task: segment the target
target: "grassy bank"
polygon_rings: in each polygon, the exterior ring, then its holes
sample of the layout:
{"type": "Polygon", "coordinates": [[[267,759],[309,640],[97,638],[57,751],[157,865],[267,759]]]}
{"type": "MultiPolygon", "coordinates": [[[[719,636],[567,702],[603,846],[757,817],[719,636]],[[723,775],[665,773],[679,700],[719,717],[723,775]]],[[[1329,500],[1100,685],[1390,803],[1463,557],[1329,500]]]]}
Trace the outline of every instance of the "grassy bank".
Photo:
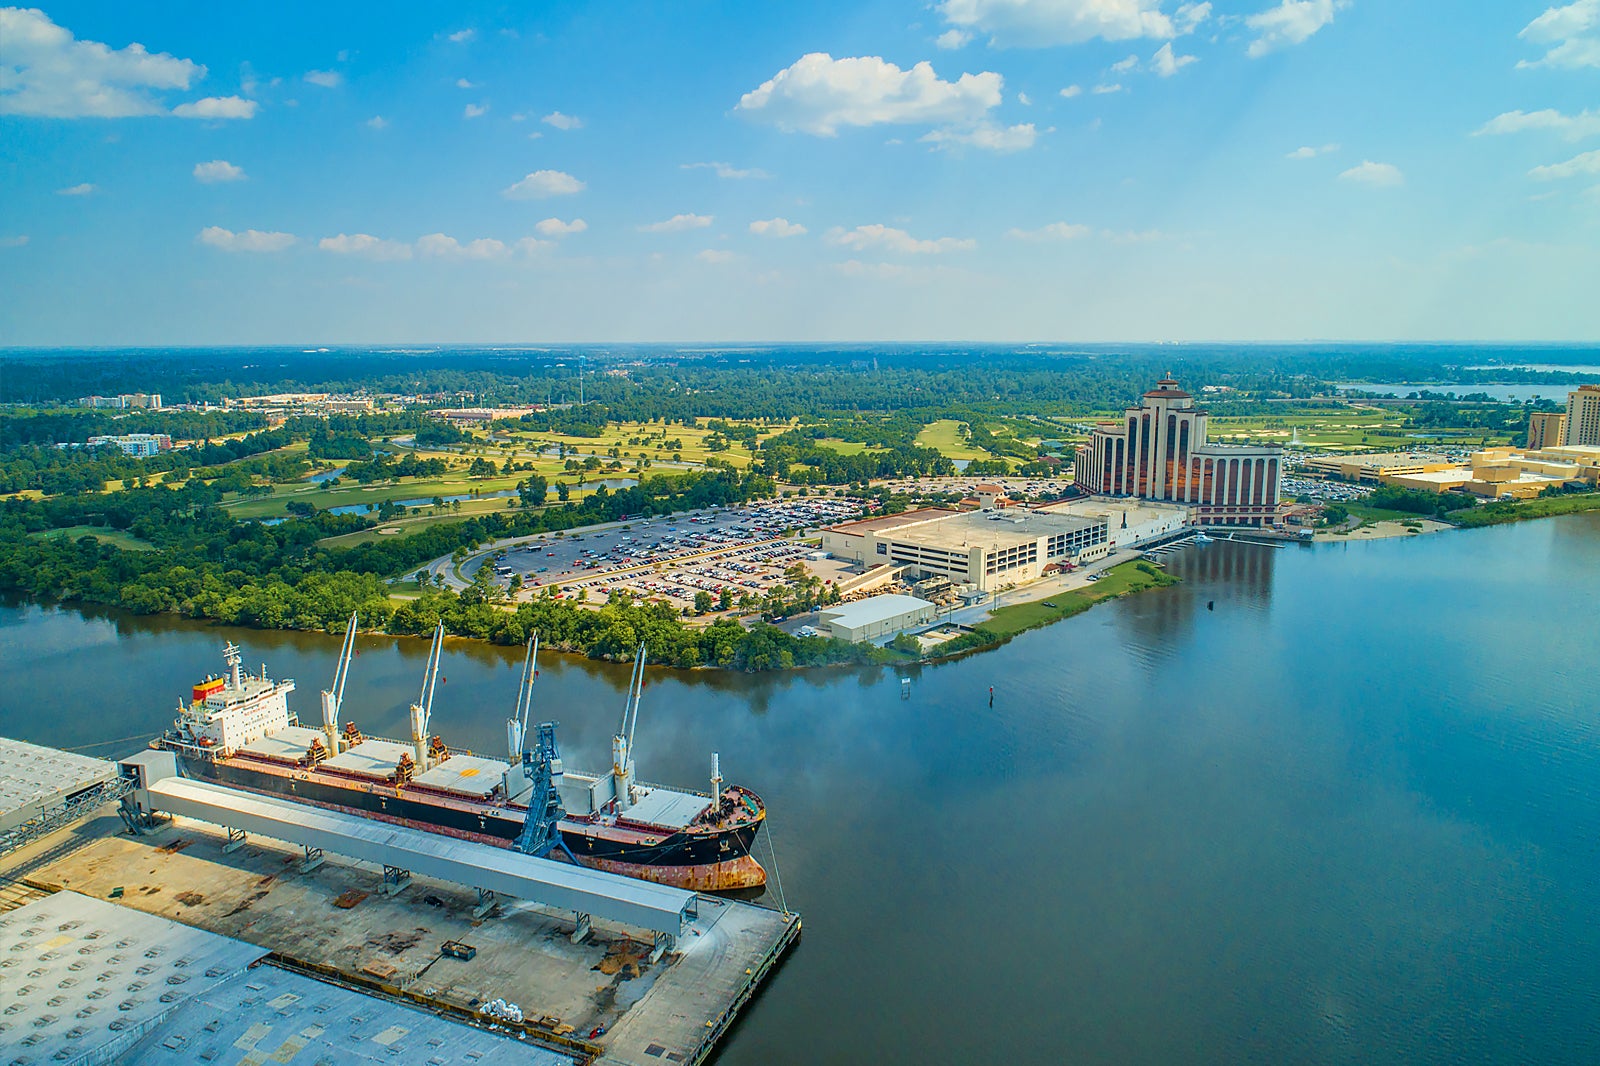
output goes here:
{"type": "Polygon", "coordinates": [[[1459,527],[1470,528],[1591,511],[1600,510],[1600,492],[1587,494],[1535,499],[1517,502],[1506,501],[1493,503],[1467,511],[1454,513],[1451,518],[1459,527]]]}

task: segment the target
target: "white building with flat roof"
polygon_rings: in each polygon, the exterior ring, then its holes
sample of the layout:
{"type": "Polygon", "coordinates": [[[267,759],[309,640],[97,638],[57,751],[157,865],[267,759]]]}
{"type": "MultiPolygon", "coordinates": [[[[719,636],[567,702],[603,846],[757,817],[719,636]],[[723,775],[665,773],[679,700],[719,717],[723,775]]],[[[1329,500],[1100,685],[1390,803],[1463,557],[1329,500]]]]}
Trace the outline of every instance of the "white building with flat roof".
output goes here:
{"type": "Polygon", "coordinates": [[[933,603],[912,596],[887,594],[872,597],[822,611],[819,616],[834,638],[854,643],[893,636],[908,628],[934,621],[937,608],[933,603]]]}

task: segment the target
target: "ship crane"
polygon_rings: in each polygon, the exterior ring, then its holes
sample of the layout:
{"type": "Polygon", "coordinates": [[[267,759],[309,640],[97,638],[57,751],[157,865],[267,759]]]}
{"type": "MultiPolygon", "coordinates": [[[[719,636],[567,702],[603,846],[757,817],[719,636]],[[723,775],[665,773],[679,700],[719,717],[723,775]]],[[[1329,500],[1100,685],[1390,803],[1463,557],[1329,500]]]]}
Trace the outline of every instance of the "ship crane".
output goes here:
{"type": "Polygon", "coordinates": [[[434,688],[437,680],[444,633],[443,622],[436,627],[418,701],[410,706],[410,720],[415,762],[419,771],[428,769],[429,726],[434,688]]]}
{"type": "Polygon", "coordinates": [[[507,741],[509,757],[514,766],[520,761],[525,750],[523,742],[527,734],[527,724],[531,709],[533,685],[538,676],[537,663],[539,637],[536,633],[528,644],[518,696],[517,705],[512,716],[507,721],[507,741]]]}
{"type": "Polygon", "coordinates": [[[328,741],[328,752],[337,755],[341,750],[341,739],[339,733],[339,719],[343,692],[353,651],[358,623],[357,613],[352,613],[349,620],[333,682],[330,688],[321,692],[321,702],[323,729],[328,741]]]}
{"type": "Polygon", "coordinates": [[[632,756],[633,739],[637,721],[644,671],[645,646],[642,642],[637,652],[627,698],[618,732],[613,736],[613,773],[617,810],[624,813],[632,806],[634,787],[634,762],[632,756]]]}

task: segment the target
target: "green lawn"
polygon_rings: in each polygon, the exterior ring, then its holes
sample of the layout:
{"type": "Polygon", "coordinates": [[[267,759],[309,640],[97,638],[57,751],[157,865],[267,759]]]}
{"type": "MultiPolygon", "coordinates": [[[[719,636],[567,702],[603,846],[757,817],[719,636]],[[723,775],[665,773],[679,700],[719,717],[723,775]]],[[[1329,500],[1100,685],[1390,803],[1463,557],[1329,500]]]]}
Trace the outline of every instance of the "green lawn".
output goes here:
{"type": "Polygon", "coordinates": [[[65,536],[72,541],[86,535],[93,536],[99,540],[123,550],[138,551],[155,551],[153,544],[125,532],[104,527],[86,526],[61,527],[32,535],[38,537],[65,536]]]}
{"type": "Polygon", "coordinates": [[[1538,518],[1600,510],[1600,492],[1578,495],[1537,499],[1515,502],[1498,502],[1469,511],[1459,512],[1453,517],[1460,526],[1471,527],[1500,524],[1538,518]]]}
{"type": "Polygon", "coordinates": [[[998,608],[988,620],[975,627],[1004,638],[1078,614],[1099,602],[1147,589],[1175,584],[1178,580],[1142,560],[1123,563],[1104,572],[1104,576],[1083,589],[1058,593],[1049,599],[1055,606],[1047,606],[1045,601],[1036,601],[998,608]]]}
{"type": "Polygon", "coordinates": [[[952,419],[943,419],[925,426],[916,437],[916,445],[935,449],[952,460],[974,460],[992,458],[988,453],[970,444],[960,433],[962,423],[952,419]]]}
{"type": "Polygon", "coordinates": [[[814,442],[818,447],[832,450],[843,455],[853,455],[865,452],[877,452],[886,450],[880,446],[848,441],[837,438],[819,438],[814,442]]]}

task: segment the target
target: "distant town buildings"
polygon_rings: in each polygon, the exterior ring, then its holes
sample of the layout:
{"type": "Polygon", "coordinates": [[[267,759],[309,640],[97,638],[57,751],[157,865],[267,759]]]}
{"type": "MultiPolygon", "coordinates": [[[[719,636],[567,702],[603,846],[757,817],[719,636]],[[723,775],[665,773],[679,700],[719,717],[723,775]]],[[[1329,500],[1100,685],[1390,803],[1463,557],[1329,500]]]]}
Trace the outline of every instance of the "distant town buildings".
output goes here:
{"type": "Polygon", "coordinates": [[[123,435],[100,435],[90,437],[84,446],[95,447],[106,445],[114,445],[130,456],[142,458],[152,456],[171,450],[173,446],[170,436],[163,434],[136,433],[123,435]]]}
{"type": "Polygon", "coordinates": [[[1569,394],[1562,441],[1563,446],[1600,446],[1600,385],[1584,385],[1569,394]]]}
{"type": "Polygon", "coordinates": [[[135,408],[157,410],[163,408],[161,394],[133,393],[114,396],[105,396],[93,395],[81,398],[78,402],[80,406],[101,409],[130,409],[135,408]]]}
{"type": "Polygon", "coordinates": [[[440,409],[430,410],[428,416],[450,423],[460,425],[486,425],[495,420],[520,418],[543,408],[538,405],[508,407],[483,407],[440,409]]]}
{"type": "Polygon", "coordinates": [[[1276,446],[1222,445],[1207,442],[1207,411],[1196,407],[1193,396],[1169,375],[1144,395],[1141,406],[1128,409],[1123,420],[1096,424],[1088,443],[1078,449],[1074,482],[1086,492],[1106,496],[1125,496],[1189,506],[1193,523],[1202,526],[1271,527],[1278,509],[1283,465],[1282,449],[1276,446]]]}

